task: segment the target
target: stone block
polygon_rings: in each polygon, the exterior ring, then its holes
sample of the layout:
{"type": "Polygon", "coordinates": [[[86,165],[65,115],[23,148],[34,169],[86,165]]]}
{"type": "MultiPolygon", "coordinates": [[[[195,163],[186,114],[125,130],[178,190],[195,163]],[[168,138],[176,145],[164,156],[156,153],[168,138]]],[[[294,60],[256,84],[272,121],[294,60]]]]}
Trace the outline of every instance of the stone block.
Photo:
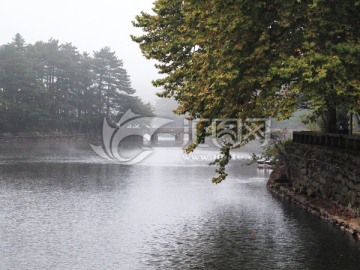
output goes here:
{"type": "Polygon", "coordinates": [[[356,184],[354,187],[354,191],[355,190],[358,192],[360,192],[360,184],[356,184]]]}
{"type": "Polygon", "coordinates": [[[318,181],[323,184],[325,185],[327,183],[327,179],[323,176],[319,177],[319,180],[318,181]]]}
{"type": "Polygon", "coordinates": [[[349,189],[345,186],[343,186],[341,190],[341,195],[346,197],[348,194],[349,189]]]}
{"type": "Polygon", "coordinates": [[[334,178],[334,181],[339,182],[341,182],[343,178],[341,174],[339,173],[337,173],[334,178]]]}
{"type": "Polygon", "coordinates": [[[347,184],[347,185],[349,189],[350,190],[354,190],[355,188],[355,186],[353,182],[351,181],[350,180],[347,184]]]}
{"type": "Polygon", "coordinates": [[[348,194],[347,199],[350,204],[351,202],[351,205],[354,205],[356,203],[357,193],[356,193],[353,191],[349,191],[348,194]]]}

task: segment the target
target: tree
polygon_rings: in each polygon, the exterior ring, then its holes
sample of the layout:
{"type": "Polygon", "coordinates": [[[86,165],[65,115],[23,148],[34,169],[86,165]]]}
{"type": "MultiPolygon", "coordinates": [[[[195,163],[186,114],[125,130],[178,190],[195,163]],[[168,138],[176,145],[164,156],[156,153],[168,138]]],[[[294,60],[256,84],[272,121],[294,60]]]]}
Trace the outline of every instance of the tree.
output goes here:
{"type": "Polygon", "coordinates": [[[301,29],[301,35],[298,35],[296,48],[297,54],[291,56],[284,54],[278,60],[273,71],[291,84],[292,91],[298,95],[302,94],[308,103],[314,110],[314,117],[321,116],[325,124],[325,132],[337,133],[337,109],[345,108],[350,111],[356,111],[357,103],[360,98],[360,75],[359,70],[360,42],[360,18],[359,14],[360,8],[358,1],[314,1],[299,1],[298,5],[302,22],[297,25],[297,29],[301,29]]]}
{"type": "Polygon", "coordinates": [[[94,53],[93,69],[95,78],[95,85],[98,97],[98,113],[103,114],[108,117],[115,115],[121,110],[123,97],[129,94],[136,92],[132,89],[130,79],[126,71],[123,67],[123,62],[111,51],[109,47],[105,47],[99,51],[94,53]]]}
{"type": "MultiPolygon", "coordinates": [[[[154,3],[154,15],[141,13],[132,25],[143,29],[144,35],[131,37],[139,44],[144,56],[158,61],[157,68],[166,78],[154,81],[154,85],[164,87],[161,97],[173,97],[179,102],[178,113],[182,114],[189,113],[190,117],[202,119],[229,118],[268,117],[287,118],[303,103],[314,109],[315,114],[327,115],[327,131],[333,132],[337,105],[344,105],[353,108],[360,99],[358,66],[359,40],[359,1],[333,1],[311,0],[286,1],[274,0],[270,1],[222,0],[196,1],[192,0],[180,1],[159,0],[154,3]]],[[[224,155],[217,161],[219,177],[212,179],[217,183],[226,178],[225,167],[230,157],[229,150],[224,147],[221,151],[224,155]]],[[[209,122],[200,122],[198,129],[198,143],[205,137],[209,122]]],[[[196,144],[186,149],[190,152],[196,144]]]]}
{"type": "Polygon", "coordinates": [[[36,121],[39,116],[44,116],[44,94],[45,90],[42,86],[41,78],[37,76],[36,68],[31,61],[31,51],[20,34],[17,33],[12,43],[5,45],[0,48],[0,87],[2,96],[1,111],[3,129],[16,134],[25,130],[38,129],[43,124],[36,121]],[[35,102],[39,103],[37,107],[33,108],[35,102]]]}
{"type": "Polygon", "coordinates": [[[79,77],[78,84],[77,92],[75,97],[77,105],[77,117],[79,120],[78,132],[87,132],[91,131],[98,126],[97,123],[99,119],[96,108],[96,94],[94,90],[93,83],[93,78],[94,76],[92,68],[93,66],[93,58],[86,52],[81,55],[80,64],[78,72],[79,77]]]}
{"type": "Polygon", "coordinates": [[[142,100],[134,95],[130,80],[121,60],[107,47],[95,54],[95,58],[86,53],[80,53],[77,48],[70,43],[60,44],[58,40],[51,39],[47,42],[37,42],[33,44],[27,44],[21,35],[17,34],[11,43],[4,45],[0,47],[0,133],[18,134],[23,132],[60,133],[88,132],[95,133],[99,132],[104,116],[116,117],[130,109],[137,113],[152,114],[152,107],[148,104],[144,104],[142,100]]]}

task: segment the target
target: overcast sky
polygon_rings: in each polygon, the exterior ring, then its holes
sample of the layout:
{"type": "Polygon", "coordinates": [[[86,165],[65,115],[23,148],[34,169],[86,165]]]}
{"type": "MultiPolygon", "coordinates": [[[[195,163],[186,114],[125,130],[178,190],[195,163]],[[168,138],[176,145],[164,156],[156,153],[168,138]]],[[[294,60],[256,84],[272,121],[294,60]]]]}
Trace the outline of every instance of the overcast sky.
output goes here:
{"type": "Polygon", "coordinates": [[[143,57],[137,44],[131,41],[130,34],[140,34],[139,29],[133,28],[131,22],[142,10],[151,12],[153,0],[132,0],[128,1],[120,0],[31,0],[0,0],[0,44],[11,42],[16,33],[20,33],[29,44],[38,41],[46,41],[52,38],[57,39],[62,43],[70,42],[78,48],[81,52],[86,51],[91,53],[107,46],[117,53],[118,57],[124,61],[124,66],[131,77],[132,84],[138,95],[146,101],[154,102],[157,98],[155,94],[158,90],[151,85],[151,80],[159,77],[152,61],[147,60],[143,57]]]}

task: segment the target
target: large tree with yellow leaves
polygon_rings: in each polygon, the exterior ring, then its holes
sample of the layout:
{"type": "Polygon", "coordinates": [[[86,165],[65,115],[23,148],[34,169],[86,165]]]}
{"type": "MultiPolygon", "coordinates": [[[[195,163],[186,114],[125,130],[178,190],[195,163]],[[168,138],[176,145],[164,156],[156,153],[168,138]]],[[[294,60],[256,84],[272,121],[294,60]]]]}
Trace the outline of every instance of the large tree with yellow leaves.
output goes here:
{"type": "MultiPolygon", "coordinates": [[[[210,0],[206,1],[186,0],[158,0],[154,2],[153,14],[141,13],[133,24],[143,30],[145,34],[131,38],[138,43],[145,57],[159,61],[157,67],[160,73],[165,74],[164,78],[154,81],[154,85],[164,89],[159,95],[163,97],[174,97],[179,103],[178,113],[183,114],[187,113],[193,118],[198,119],[268,117],[287,118],[301,105],[312,108],[315,116],[323,116],[327,132],[336,132],[336,109],[340,106],[356,112],[360,98],[360,1],[312,0],[294,0],[290,1],[276,0],[251,1],[247,0],[210,0]]],[[[219,182],[226,178],[225,166],[229,160],[229,148],[222,148],[223,158],[218,160],[218,176],[212,181],[219,182]]],[[[209,122],[200,122],[198,129],[198,143],[206,134],[206,128],[209,122]]],[[[187,149],[192,151],[196,144],[187,149]]]]}

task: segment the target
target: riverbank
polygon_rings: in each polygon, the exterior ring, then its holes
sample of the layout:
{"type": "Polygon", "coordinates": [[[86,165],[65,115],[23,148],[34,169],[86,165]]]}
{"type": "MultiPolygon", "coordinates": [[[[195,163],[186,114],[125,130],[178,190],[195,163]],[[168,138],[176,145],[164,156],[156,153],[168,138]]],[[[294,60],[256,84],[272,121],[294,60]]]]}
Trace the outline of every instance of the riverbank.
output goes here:
{"type": "Polygon", "coordinates": [[[35,135],[13,136],[0,136],[0,144],[7,143],[30,143],[37,142],[35,143],[44,142],[88,142],[99,141],[99,138],[94,138],[96,137],[86,134],[75,134],[71,135],[35,135]]]}
{"type": "Polygon", "coordinates": [[[327,198],[322,198],[314,195],[310,196],[293,187],[289,182],[287,175],[287,171],[286,166],[283,164],[277,166],[271,174],[267,186],[270,191],[276,196],[284,200],[290,201],[307,211],[334,225],[337,228],[349,234],[353,235],[356,239],[360,240],[360,218],[354,215],[354,213],[350,211],[343,206],[327,198]]]}

